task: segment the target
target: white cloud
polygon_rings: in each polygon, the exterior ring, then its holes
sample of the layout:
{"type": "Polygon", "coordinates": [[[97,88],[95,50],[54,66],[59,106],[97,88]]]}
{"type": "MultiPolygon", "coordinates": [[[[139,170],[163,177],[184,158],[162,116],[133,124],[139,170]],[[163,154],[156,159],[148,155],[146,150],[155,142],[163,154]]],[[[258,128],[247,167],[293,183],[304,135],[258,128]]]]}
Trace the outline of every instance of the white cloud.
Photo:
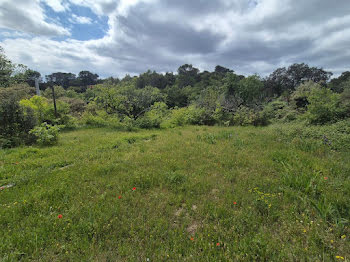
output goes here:
{"type": "Polygon", "coordinates": [[[68,3],[63,3],[63,1],[61,0],[40,0],[45,3],[49,6],[56,12],[62,12],[67,11],[65,10],[69,9],[69,7],[68,3]]]}
{"type": "MultiPolygon", "coordinates": [[[[69,71],[77,73],[85,68],[104,76],[127,73],[137,73],[150,69],[161,71],[174,70],[183,63],[192,63],[204,70],[211,70],[218,64],[231,68],[240,73],[260,73],[265,75],[280,66],[284,66],[295,62],[305,62],[311,65],[334,70],[336,74],[348,66],[350,55],[347,49],[349,45],[350,7],[347,0],[338,0],[336,5],[330,1],[308,0],[218,0],[214,1],[200,0],[195,1],[181,0],[176,1],[170,0],[45,0],[47,4],[57,12],[71,12],[69,6],[77,5],[87,7],[100,17],[107,16],[109,28],[104,37],[98,40],[82,41],[69,40],[61,41],[52,40],[51,36],[70,34],[68,30],[57,24],[49,23],[38,1],[16,0],[16,8],[12,1],[0,0],[0,4],[6,3],[17,17],[9,21],[17,20],[16,24],[4,21],[9,15],[0,10],[0,27],[39,35],[32,39],[5,39],[2,43],[9,57],[18,63],[22,63],[46,73],[57,71],[69,71]],[[40,19],[33,19],[31,26],[20,25],[18,16],[27,18],[32,9],[40,19]]],[[[93,24],[91,18],[71,13],[70,23],[93,24]]]]}
{"type": "Polygon", "coordinates": [[[46,22],[47,18],[42,7],[41,8],[39,0],[33,0],[29,1],[25,0],[0,0],[0,28],[18,31],[31,34],[38,35],[52,36],[65,35],[70,35],[70,32],[65,28],[61,26],[54,23],[46,22]]]}
{"type": "Polygon", "coordinates": [[[92,23],[92,19],[88,17],[80,16],[78,16],[74,14],[72,14],[72,18],[71,18],[68,20],[72,23],[79,24],[90,24],[92,23]]]}

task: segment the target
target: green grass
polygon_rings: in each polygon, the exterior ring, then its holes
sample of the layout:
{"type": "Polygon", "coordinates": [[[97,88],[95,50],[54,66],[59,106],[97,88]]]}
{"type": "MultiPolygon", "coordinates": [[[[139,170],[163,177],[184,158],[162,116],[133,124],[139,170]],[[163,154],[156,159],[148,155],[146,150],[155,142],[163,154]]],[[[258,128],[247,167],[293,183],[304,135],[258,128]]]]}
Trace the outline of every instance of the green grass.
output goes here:
{"type": "Polygon", "coordinates": [[[61,134],[58,145],[50,147],[26,147],[0,151],[0,185],[15,183],[14,187],[0,191],[0,261],[180,261],[338,261],[350,259],[349,229],[350,205],[350,152],[335,151],[326,145],[310,139],[286,139],[272,127],[263,128],[245,127],[185,127],[180,129],[122,132],[105,129],[82,129],[61,134]]]}

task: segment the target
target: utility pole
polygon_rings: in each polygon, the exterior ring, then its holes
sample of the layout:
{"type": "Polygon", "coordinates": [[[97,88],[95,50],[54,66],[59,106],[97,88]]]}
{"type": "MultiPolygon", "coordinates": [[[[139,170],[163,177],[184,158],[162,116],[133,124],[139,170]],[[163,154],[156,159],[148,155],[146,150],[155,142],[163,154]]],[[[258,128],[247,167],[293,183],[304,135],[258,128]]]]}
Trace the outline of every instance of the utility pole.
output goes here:
{"type": "Polygon", "coordinates": [[[36,94],[38,96],[40,96],[39,82],[39,78],[36,77],[34,80],[35,80],[36,94]]]}

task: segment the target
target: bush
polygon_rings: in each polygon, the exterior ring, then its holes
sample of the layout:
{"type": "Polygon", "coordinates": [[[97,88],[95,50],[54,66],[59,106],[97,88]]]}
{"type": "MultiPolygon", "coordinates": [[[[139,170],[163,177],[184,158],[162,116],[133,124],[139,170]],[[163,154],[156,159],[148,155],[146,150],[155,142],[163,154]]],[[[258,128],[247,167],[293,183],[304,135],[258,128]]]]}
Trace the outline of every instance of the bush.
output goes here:
{"type": "Polygon", "coordinates": [[[275,100],[267,104],[262,111],[260,117],[264,118],[267,125],[270,122],[289,122],[294,120],[298,118],[299,113],[292,107],[287,104],[287,102],[279,100],[275,100]]]}
{"type": "Polygon", "coordinates": [[[64,97],[59,100],[69,105],[70,112],[72,115],[79,116],[84,112],[86,107],[86,104],[82,99],[78,98],[74,98],[64,97]]]}
{"type": "Polygon", "coordinates": [[[14,147],[23,144],[29,144],[33,141],[33,137],[29,134],[29,130],[33,128],[37,122],[34,113],[31,109],[21,107],[18,102],[17,98],[14,96],[4,99],[0,100],[0,147],[5,148],[14,147]]]}
{"type": "Polygon", "coordinates": [[[44,123],[42,122],[47,121],[50,119],[49,114],[49,106],[48,101],[46,98],[39,96],[34,96],[29,99],[24,99],[20,101],[20,105],[24,107],[29,108],[34,112],[37,119],[39,123],[44,123]]]}
{"type": "Polygon", "coordinates": [[[41,125],[36,127],[29,131],[31,132],[28,132],[36,137],[36,142],[41,145],[52,145],[58,142],[59,127],[57,126],[52,126],[46,123],[42,123],[41,125]]]}
{"type": "Polygon", "coordinates": [[[323,124],[331,122],[335,122],[340,119],[344,118],[346,111],[343,107],[341,103],[341,94],[333,93],[330,89],[322,88],[316,88],[312,89],[308,98],[309,103],[308,110],[306,114],[306,118],[310,123],[315,124],[323,124]]]}
{"type": "Polygon", "coordinates": [[[161,123],[169,113],[169,111],[167,105],[163,102],[157,102],[151,106],[150,111],[146,112],[144,116],[137,119],[136,121],[136,125],[141,128],[159,128],[161,123]]]}
{"type": "Polygon", "coordinates": [[[209,122],[213,122],[215,121],[212,116],[213,115],[208,115],[205,109],[196,107],[197,106],[192,105],[187,107],[181,108],[177,108],[173,109],[166,119],[162,122],[160,126],[163,128],[170,128],[178,126],[182,126],[191,124],[195,124],[199,125],[208,124],[209,122]]]}
{"type": "Polygon", "coordinates": [[[109,127],[118,129],[122,129],[123,128],[123,124],[121,123],[119,118],[115,115],[110,115],[105,112],[106,111],[99,110],[94,113],[90,112],[85,112],[82,117],[81,119],[81,123],[88,126],[95,127],[109,127]]]}
{"type": "Polygon", "coordinates": [[[324,145],[332,149],[344,151],[350,151],[350,120],[348,119],[346,120],[338,121],[337,123],[329,124],[321,126],[308,125],[304,122],[296,122],[287,124],[283,124],[273,125],[270,128],[276,132],[278,137],[283,137],[288,141],[292,141],[298,139],[300,140],[301,145],[306,144],[307,141],[311,141],[313,144],[320,145],[324,145]]]}
{"type": "Polygon", "coordinates": [[[21,105],[34,111],[39,123],[43,123],[45,122],[51,124],[67,125],[71,123],[71,118],[69,114],[70,112],[70,108],[69,104],[68,104],[63,101],[57,100],[56,103],[57,115],[55,115],[54,107],[52,102],[48,102],[50,101],[44,97],[40,96],[34,96],[29,99],[24,99],[20,101],[21,105]]]}

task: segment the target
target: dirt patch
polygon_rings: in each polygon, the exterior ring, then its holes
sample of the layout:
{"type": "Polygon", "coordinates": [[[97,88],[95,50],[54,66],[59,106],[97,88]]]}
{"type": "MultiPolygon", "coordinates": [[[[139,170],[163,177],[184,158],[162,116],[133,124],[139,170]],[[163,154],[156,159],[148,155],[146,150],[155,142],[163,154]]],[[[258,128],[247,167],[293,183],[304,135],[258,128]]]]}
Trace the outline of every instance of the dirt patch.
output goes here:
{"type": "Polygon", "coordinates": [[[179,209],[175,211],[174,215],[177,217],[179,217],[182,213],[184,209],[182,207],[180,208],[179,209]]]}
{"type": "Polygon", "coordinates": [[[194,235],[198,228],[198,224],[196,222],[192,223],[189,227],[188,226],[186,230],[189,234],[194,235]]]}

